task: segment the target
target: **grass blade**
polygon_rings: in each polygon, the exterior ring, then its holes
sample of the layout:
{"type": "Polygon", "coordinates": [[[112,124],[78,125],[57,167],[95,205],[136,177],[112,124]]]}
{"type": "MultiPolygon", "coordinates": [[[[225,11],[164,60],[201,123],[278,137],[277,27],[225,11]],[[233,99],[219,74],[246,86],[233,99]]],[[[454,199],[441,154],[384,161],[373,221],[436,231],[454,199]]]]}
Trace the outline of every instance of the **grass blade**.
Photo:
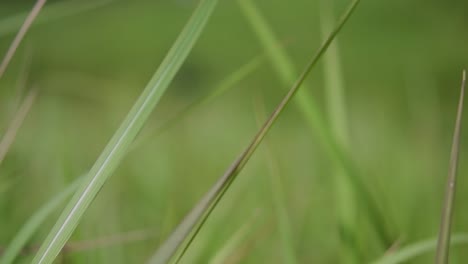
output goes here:
{"type": "Polygon", "coordinates": [[[0,164],[1,164],[9,150],[16,136],[19,129],[23,123],[33,104],[36,99],[37,95],[37,89],[33,89],[29,91],[26,97],[21,104],[14,116],[4,135],[0,141],[0,164]]]}
{"type": "Polygon", "coordinates": [[[65,189],[56,195],[49,201],[33,214],[21,228],[8,245],[3,254],[0,260],[0,264],[9,264],[13,263],[27,243],[41,226],[50,214],[58,208],[65,200],[68,197],[77,189],[84,177],[80,177],[71,184],[65,189]]]}
{"type": "MultiPolygon", "coordinates": [[[[400,249],[394,253],[387,255],[376,261],[372,262],[372,264],[391,264],[406,263],[413,258],[430,252],[436,249],[437,245],[437,239],[431,239],[412,244],[400,249]]],[[[468,234],[455,234],[451,239],[451,246],[463,244],[468,244],[468,234]]]]}
{"type": "MultiPolygon", "coordinates": [[[[338,39],[330,45],[329,51],[324,56],[323,62],[324,68],[324,78],[325,94],[327,101],[328,115],[330,122],[331,131],[342,148],[348,151],[350,147],[349,135],[349,131],[346,114],[346,105],[344,95],[345,91],[338,44],[338,39]]],[[[346,171],[342,166],[337,166],[334,170],[333,178],[336,201],[339,234],[341,242],[340,247],[341,263],[360,263],[359,249],[357,245],[356,208],[357,210],[356,191],[350,181],[346,171]]],[[[333,22],[333,0],[320,0],[320,6],[319,13],[322,36],[326,38],[326,32],[328,32],[332,26],[333,22]]]]}
{"type": "Polygon", "coordinates": [[[444,205],[442,211],[442,217],[437,246],[436,257],[436,264],[443,264],[448,263],[449,255],[449,245],[451,230],[451,225],[453,213],[453,204],[455,193],[459,155],[460,143],[460,137],[461,129],[464,98],[466,79],[466,72],[464,69],[462,76],[462,82],[455,127],[451,152],[449,171],[447,182],[444,205]]]}
{"type": "Polygon", "coordinates": [[[270,116],[245,150],[241,154],[231,165],[223,175],[221,176],[184,219],[151,259],[149,263],[167,263],[175,253],[179,247],[181,247],[184,241],[188,240],[178,258],[179,260],[212,211],[229,187],[233,181],[243,168],[277,119],[299,89],[310,72],[322,56],[355,9],[360,0],[354,0],[350,5],[338,24],[308,64],[298,79],[270,116]],[[197,226],[195,230],[192,229],[197,226]]]}
{"type": "Polygon", "coordinates": [[[124,120],[87,175],[83,183],[73,197],[64,210],[34,259],[32,263],[51,263],[59,253],[62,248],[78,224],[82,216],[109,177],[119,164],[125,153],[147,119],[153,109],[157,104],[191,50],[202,31],[215,7],[217,0],[202,0],[194,12],[192,16],[169,51],[162,63],[124,120]]]}
{"type": "MultiPolygon", "coordinates": [[[[95,9],[108,4],[115,0],[80,1],[73,0],[75,1],[61,1],[57,3],[51,3],[44,7],[38,17],[37,17],[33,26],[46,23],[76,14],[95,9]]],[[[20,28],[23,22],[26,18],[28,14],[26,13],[21,13],[10,17],[5,18],[0,21],[0,37],[2,37],[15,32],[20,28]]]]}
{"type": "Polygon", "coordinates": [[[5,71],[17,49],[30,27],[33,22],[39,13],[46,2],[46,0],[38,0],[34,6],[29,14],[24,21],[13,41],[9,47],[0,65],[0,79],[1,79],[5,71]]]}
{"type": "MultiPolygon", "coordinates": [[[[383,244],[387,246],[391,244],[393,240],[384,226],[385,218],[372,197],[371,192],[362,181],[360,175],[342,142],[332,132],[328,127],[322,114],[314,98],[306,92],[310,89],[304,85],[304,89],[299,92],[296,100],[298,108],[304,116],[307,123],[317,136],[320,142],[324,143],[324,149],[328,154],[337,168],[341,168],[346,174],[348,182],[352,185],[353,191],[356,197],[367,210],[369,214],[370,220],[376,230],[379,237],[383,244]]],[[[288,56],[285,50],[281,48],[272,28],[267,22],[259,10],[251,0],[238,0],[239,5],[243,13],[268,55],[276,72],[285,86],[293,81],[296,71],[293,62],[288,56]]]]}

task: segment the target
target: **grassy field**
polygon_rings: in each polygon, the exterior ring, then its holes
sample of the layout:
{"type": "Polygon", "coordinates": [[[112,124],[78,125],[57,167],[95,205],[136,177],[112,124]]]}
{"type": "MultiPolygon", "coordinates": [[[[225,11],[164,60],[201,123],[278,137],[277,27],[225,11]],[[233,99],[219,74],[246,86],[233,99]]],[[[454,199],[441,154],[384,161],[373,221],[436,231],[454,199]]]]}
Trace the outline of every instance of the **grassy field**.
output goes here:
{"type": "MultiPolygon", "coordinates": [[[[462,72],[468,62],[468,3],[464,1],[396,1],[362,1],[324,57],[319,62],[249,161],[214,209],[182,258],[181,263],[372,263],[428,239],[437,239],[439,228],[462,72]]],[[[324,1],[237,0],[219,2],[196,43],[142,129],[85,213],[56,263],[140,263],[148,261],[187,214],[245,148],[309,62],[351,1],[324,1]]],[[[197,5],[196,0],[148,1],[109,1],[83,8],[93,1],[48,1],[19,47],[0,82],[0,139],[5,138],[25,101],[30,107],[4,158],[0,160],[0,258],[20,229],[41,208],[60,194],[65,195],[44,219],[13,263],[30,263],[55,224],[70,197],[63,193],[76,179],[89,171],[170,49],[197,5]]],[[[450,263],[465,263],[468,259],[468,213],[463,203],[468,197],[466,130],[462,130],[459,175],[451,230],[460,243],[450,250],[450,263]]],[[[0,59],[6,51],[35,1],[0,1],[0,59]]],[[[433,247],[426,252],[402,261],[374,263],[430,263],[436,251],[433,247]]]]}

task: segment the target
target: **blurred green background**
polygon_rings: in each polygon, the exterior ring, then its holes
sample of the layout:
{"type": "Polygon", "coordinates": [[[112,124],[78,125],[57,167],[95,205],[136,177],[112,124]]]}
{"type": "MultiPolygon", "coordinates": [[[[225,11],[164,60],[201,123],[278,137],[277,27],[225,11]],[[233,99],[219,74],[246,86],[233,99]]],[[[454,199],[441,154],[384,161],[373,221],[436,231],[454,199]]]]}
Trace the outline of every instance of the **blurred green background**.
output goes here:
{"type": "MultiPolygon", "coordinates": [[[[198,2],[183,0],[133,1],[116,0],[96,8],[49,21],[45,11],[27,35],[0,83],[0,135],[3,135],[27,89],[38,88],[38,96],[5,159],[0,166],[0,247],[4,248],[24,222],[43,204],[90,168],[167,52],[198,2]],[[26,67],[29,73],[25,85],[17,85],[26,67]]],[[[350,153],[380,209],[384,212],[389,233],[401,246],[437,236],[462,69],[468,65],[468,2],[460,0],[446,1],[363,1],[338,38],[345,93],[347,122],[350,129],[350,153]]],[[[261,104],[269,114],[284,94],[285,88],[266,59],[256,70],[213,101],[191,110],[189,114],[162,133],[153,132],[193,102],[200,100],[243,65],[265,52],[235,1],[220,1],[206,29],[142,133],[147,139],[131,151],[85,215],[71,241],[91,241],[139,230],[150,235],[144,239],[117,242],[105,247],[92,246],[84,250],[66,252],[58,259],[64,263],[139,263],[145,261],[202,195],[246,146],[259,126],[256,115],[261,104]]],[[[333,179],[334,167],[315,131],[311,130],[295,105],[291,104],[211,217],[184,259],[186,263],[209,263],[238,230],[249,229],[226,263],[283,263],[272,185],[272,173],[280,174],[293,237],[293,247],[299,263],[342,263],[338,251],[340,245],[333,179]]],[[[301,70],[322,43],[318,1],[254,0],[297,67],[301,70]]],[[[465,162],[468,158],[468,141],[464,140],[466,130],[462,135],[459,182],[456,199],[453,232],[468,231],[468,214],[463,202],[468,198],[465,162]]],[[[379,259],[387,249],[380,245],[364,211],[359,208],[357,229],[363,261],[379,259]]],[[[306,81],[321,110],[326,113],[323,66],[321,62],[306,81]]],[[[35,1],[0,1],[0,24],[8,18],[29,11],[35,1]]],[[[41,243],[59,215],[57,211],[43,226],[31,242],[32,250],[41,243]]],[[[468,258],[467,245],[461,245],[452,251],[452,263],[465,263],[468,258]]],[[[15,34],[15,30],[0,36],[0,55],[6,51],[15,34]]],[[[342,12],[349,1],[335,0],[335,17],[342,12]]],[[[432,262],[433,254],[416,257],[412,263],[432,262]]],[[[19,263],[28,263],[33,255],[26,251],[19,263]]],[[[48,1],[46,7],[66,1],[48,1]]]]}

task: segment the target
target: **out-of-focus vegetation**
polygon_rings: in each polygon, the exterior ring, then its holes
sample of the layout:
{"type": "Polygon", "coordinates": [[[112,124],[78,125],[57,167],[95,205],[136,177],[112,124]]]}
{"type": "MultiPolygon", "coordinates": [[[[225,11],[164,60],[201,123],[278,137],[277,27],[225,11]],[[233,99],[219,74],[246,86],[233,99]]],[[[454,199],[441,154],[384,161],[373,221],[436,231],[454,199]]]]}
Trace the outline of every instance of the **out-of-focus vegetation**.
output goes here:
{"type": "MultiPolygon", "coordinates": [[[[195,7],[198,1],[133,1],[115,0],[94,9],[48,20],[45,9],[25,38],[0,82],[0,136],[4,135],[21,101],[32,87],[38,89],[37,98],[0,167],[0,249],[4,249],[22,226],[35,211],[90,168],[160,63],[195,7]]],[[[291,85],[285,86],[236,1],[220,1],[206,29],[140,135],[143,141],[132,149],[87,212],[59,260],[69,263],[137,263],[146,261],[250,140],[258,128],[258,109],[264,107],[269,113],[291,85]],[[259,66],[225,93],[195,108],[162,132],[157,131],[192,103],[203,99],[234,73],[257,56],[262,56],[259,66]],[[143,231],[150,235],[133,238],[135,231],[143,231]],[[112,243],[98,244],[103,239],[112,243]]],[[[383,225],[395,243],[393,250],[437,235],[449,157],[461,71],[468,64],[467,1],[398,1],[363,1],[338,38],[349,137],[348,152],[385,219],[383,225]]],[[[262,145],[210,217],[183,259],[187,263],[234,263],[285,263],[284,254],[293,254],[299,263],[341,263],[338,213],[334,180],[336,165],[327,153],[325,145],[307,123],[299,108],[292,103],[269,134],[266,145],[262,145]],[[278,197],[282,197],[290,227],[292,253],[285,247],[276,206],[278,197]],[[277,191],[278,177],[283,194],[278,196],[277,191]]],[[[322,42],[319,1],[255,0],[257,5],[297,69],[302,69],[322,42]]],[[[359,258],[368,262],[378,259],[388,250],[379,240],[365,207],[357,204],[355,229],[359,258]]],[[[453,228],[454,233],[467,232],[468,214],[462,202],[468,198],[465,162],[468,155],[463,131],[459,174],[453,228]]],[[[309,91],[322,113],[328,113],[324,82],[323,63],[319,63],[307,81],[309,91]]],[[[19,263],[28,263],[57,219],[58,210],[47,219],[22,254],[19,263]]],[[[13,16],[29,11],[35,1],[2,1],[0,5],[0,24],[13,16]]],[[[464,263],[468,258],[467,245],[460,244],[451,251],[452,263],[464,263]]],[[[15,30],[0,37],[0,54],[4,54],[13,39],[15,30]]],[[[334,2],[336,18],[350,1],[338,0],[334,2]]],[[[413,259],[414,263],[426,263],[434,258],[433,252],[413,259]]],[[[58,4],[62,1],[47,1],[46,7],[58,4]]],[[[328,125],[334,121],[324,115],[328,125]]]]}

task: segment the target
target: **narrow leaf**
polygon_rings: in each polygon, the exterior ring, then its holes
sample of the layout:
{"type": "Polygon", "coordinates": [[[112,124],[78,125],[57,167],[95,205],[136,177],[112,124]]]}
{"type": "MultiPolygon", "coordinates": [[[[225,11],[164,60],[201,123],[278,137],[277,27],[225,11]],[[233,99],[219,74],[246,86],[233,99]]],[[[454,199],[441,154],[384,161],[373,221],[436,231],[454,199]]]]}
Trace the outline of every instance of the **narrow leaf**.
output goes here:
{"type": "Polygon", "coordinates": [[[341,19],[337,26],[322,45],[319,50],[313,57],[293,86],[279,104],[274,111],[255,136],[249,145],[218,180],[189,213],[151,259],[149,263],[167,263],[175,253],[179,247],[181,247],[184,241],[188,240],[179,257],[180,259],[184,252],[212,211],[229,187],[232,182],[240,172],[248,161],[279,116],[294,96],[312,69],[317,63],[335,37],[353,12],[360,0],[354,0],[341,19]],[[198,223],[197,229],[192,231],[198,223]]]}
{"type": "Polygon", "coordinates": [[[466,71],[463,71],[462,78],[462,82],[457,114],[452,146],[451,153],[449,170],[445,195],[445,199],[442,211],[442,218],[439,232],[436,255],[436,264],[443,264],[448,263],[449,255],[449,245],[451,230],[451,225],[453,213],[453,203],[455,194],[457,174],[459,156],[461,127],[462,123],[462,117],[464,98],[466,79],[466,71]]]}
{"type": "Polygon", "coordinates": [[[73,197],[64,210],[34,259],[32,263],[51,263],[59,253],[79,222],[84,213],[105,183],[110,176],[119,164],[130,145],[146,121],[154,107],[156,106],[177,72],[188,55],[202,31],[215,7],[217,0],[202,0],[199,4],[197,8],[156,72],[130,111],[127,116],[87,175],[83,183],[73,197]]]}

